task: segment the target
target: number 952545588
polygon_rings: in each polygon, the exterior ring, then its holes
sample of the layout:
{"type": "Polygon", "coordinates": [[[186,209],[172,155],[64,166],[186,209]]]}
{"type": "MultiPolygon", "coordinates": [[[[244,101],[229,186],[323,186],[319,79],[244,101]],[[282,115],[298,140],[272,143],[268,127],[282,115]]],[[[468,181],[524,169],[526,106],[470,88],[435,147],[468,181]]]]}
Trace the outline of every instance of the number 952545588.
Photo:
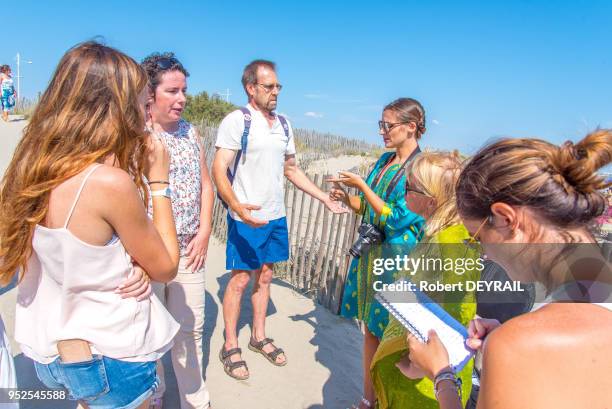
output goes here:
{"type": "Polygon", "coordinates": [[[31,400],[62,400],[67,399],[67,392],[63,390],[29,390],[11,389],[6,391],[6,395],[10,401],[31,400]]]}

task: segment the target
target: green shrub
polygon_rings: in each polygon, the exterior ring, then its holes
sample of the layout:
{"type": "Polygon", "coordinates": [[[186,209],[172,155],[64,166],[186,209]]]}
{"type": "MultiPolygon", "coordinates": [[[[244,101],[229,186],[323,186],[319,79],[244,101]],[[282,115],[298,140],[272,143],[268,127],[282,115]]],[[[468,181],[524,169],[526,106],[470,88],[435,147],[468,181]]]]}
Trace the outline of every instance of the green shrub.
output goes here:
{"type": "Polygon", "coordinates": [[[207,92],[202,92],[196,95],[187,95],[187,101],[183,116],[188,121],[194,123],[199,123],[202,121],[212,124],[219,124],[224,117],[229,113],[239,108],[231,103],[222,100],[216,97],[210,97],[207,92]]]}

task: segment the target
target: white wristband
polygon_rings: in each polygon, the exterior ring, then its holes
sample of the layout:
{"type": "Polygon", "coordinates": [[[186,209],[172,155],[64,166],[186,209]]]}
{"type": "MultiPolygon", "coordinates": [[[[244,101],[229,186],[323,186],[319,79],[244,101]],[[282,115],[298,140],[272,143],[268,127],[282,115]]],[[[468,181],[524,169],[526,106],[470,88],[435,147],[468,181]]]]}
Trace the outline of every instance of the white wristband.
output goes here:
{"type": "Polygon", "coordinates": [[[161,196],[169,198],[171,198],[172,190],[170,187],[166,187],[165,189],[151,191],[151,197],[161,196]]]}

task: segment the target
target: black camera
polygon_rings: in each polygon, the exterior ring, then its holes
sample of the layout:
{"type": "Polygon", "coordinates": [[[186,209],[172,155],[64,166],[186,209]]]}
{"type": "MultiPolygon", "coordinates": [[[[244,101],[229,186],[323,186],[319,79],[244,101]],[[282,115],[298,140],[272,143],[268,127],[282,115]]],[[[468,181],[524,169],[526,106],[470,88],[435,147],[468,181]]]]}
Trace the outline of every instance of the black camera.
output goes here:
{"type": "Polygon", "coordinates": [[[367,253],[372,245],[375,245],[383,242],[385,238],[384,234],[379,228],[374,225],[368,223],[364,223],[359,226],[358,231],[359,236],[358,238],[349,250],[349,254],[355,258],[359,258],[365,253],[367,253]]]}

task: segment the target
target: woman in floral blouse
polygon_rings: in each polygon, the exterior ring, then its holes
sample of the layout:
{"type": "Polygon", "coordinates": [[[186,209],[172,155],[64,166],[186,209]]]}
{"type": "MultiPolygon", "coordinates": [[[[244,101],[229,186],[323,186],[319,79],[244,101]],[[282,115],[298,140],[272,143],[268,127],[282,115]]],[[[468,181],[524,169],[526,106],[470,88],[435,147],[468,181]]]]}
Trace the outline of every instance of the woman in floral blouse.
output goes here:
{"type": "MultiPolygon", "coordinates": [[[[151,130],[165,143],[171,158],[168,181],[159,181],[169,186],[180,251],[179,271],[175,279],[156,292],[165,302],[166,306],[181,327],[174,341],[172,352],[172,363],[177,380],[182,408],[194,408],[201,409],[210,407],[209,394],[202,377],[202,339],[204,319],[204,295],[205,291],[204,268],[211,229],[213,200],[213,189],[200,139],[200,135],[194,126],[181,118],[186,102],[186,78],[189,74],[172,53],[156,54],[146,57],[142,64],[148,74],[151,91],[149,110],[151,130]]],[[[162,398],[158,395],[152,406],[160,408],[162,398]]],[[[168,194],[162,190],[158,194],[168,194]]],[[[164,370],[159,370],[161,376],[164,370]]]]}

